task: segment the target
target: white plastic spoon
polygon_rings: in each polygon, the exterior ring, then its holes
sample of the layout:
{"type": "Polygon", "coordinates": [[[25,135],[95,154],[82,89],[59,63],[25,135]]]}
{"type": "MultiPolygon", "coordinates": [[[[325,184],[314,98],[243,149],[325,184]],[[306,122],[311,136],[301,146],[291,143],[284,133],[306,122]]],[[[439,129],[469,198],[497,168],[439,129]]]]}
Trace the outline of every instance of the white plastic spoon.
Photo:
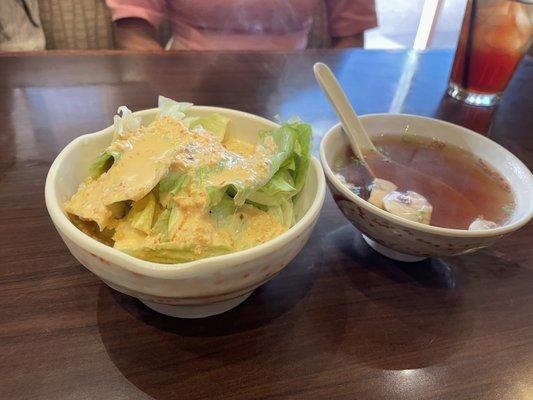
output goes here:
{"type": "Polygon", "coordinates": [[[356,113],[343,90],[331,70],[326,64],[320,62],[313,65],[315,77],[320,86],[328,98],[331,104],[335,110],[340,120],[345,133],[348,139],[353,152],[359,159],[363,161],[369,152],[377,152],[376,148],[373,144],[368,134],[358,118],[356,113]]]}
{"type": "Polygon", "coordinates": [[[313,67],[316,79],[338,115],[353,152],[361,161],[365,163],[366,169],[373,178],[385,179],[395,183],[399,181],[398,176],[409,177],[409,189],[425,195],[431,204],[439,204],[433,215],[432,223],[441,226],[448,224],[465,229],[461,225],[464,221],[452,221],[456,207],[463,208],[464,215],[468,215],[470,220],[476,218],[477,210],[470,200],[461,193],[439,179],[425,174],[417,170],[396,162],[378,151],[357,116],[346,95],[329,67],[323,63],[318,62],[313,67]],[[439,198],[447,199],[446,203],[440,202],[439,198]]]}

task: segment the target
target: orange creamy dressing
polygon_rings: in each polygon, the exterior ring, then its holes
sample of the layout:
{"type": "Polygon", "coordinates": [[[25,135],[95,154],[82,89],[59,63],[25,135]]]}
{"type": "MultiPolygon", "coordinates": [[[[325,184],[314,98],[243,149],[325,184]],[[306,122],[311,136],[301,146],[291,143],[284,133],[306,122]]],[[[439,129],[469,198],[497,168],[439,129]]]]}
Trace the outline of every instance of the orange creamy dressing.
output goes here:
{"type": "Polygon", "coordinates": [[[181,121],[168,117],[157,120],[136,132],[124,134],[111,144],[110,148],[119,151],[121,155],[111,168],[96,179],[89,178],[65,204],[65,211],[83,221],[94,221],[101,230],[114,230],[113,240],[115,247],[139,257],[156,261],[164,261],[166,252],[178,249],[191,259],[200,258],[219,252],[233,251],[253,246],[275,237],[287,229],[269,213],[248,205],[234,206],[231,215],[226,215],[225,224],[217,224],[209,213],[207,187],[221,187],[236,181],[247,187],[264,184],[269,179],[270,165],[269,157],[276,148],[274,142],[256,146],[230,137],[221,143],[216,136],[204,130],[189,130],[181,121]],[[169,199],[158,199],[157,185],[168,173],[179,173],[188,174],[187,185],[169,199]],[[156,222],[163,213],[168,219],[169,231],[163,234],[155,229],[156,222]],[[236,226],[240,229],[229,229],[223,225],[236,226]],[[123,204],[133,203],[131,211],[123,204]],[[142,213],[153,217],[142,219],[142,213]],[[121,210],[129,214],[121,217],[121,210]]]}

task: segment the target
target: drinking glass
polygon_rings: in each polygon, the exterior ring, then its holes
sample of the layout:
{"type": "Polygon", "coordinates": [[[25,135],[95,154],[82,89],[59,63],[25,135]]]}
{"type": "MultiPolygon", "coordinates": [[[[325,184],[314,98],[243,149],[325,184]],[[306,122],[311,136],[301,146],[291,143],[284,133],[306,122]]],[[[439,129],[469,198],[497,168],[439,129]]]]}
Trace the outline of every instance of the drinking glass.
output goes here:
{"type": "Polygon", "coordinates": [[[532,29],[531,16],[533,1],[520,0],[468,0],[464,18],[449,82],[447,93],[452,97],[472,105],[485,106],[492,106],[498,102],[510,79],[516,67],[529,47],[532,29]]]}

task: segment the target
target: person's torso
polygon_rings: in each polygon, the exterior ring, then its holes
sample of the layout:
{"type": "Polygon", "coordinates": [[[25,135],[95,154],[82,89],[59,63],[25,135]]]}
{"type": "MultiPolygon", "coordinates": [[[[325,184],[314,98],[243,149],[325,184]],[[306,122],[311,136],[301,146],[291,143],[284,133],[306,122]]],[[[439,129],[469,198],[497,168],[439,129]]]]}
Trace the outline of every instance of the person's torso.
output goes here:
{"type": "Polygon", "coordinates": [[[298,48],[305,47],[306,37],[312,22],[314,12],[317,5],[317,0],[168,0],[167,5],[169,14],[171,18],[176,41],[175,47],[200,48],[220,47],[227,48],[264,48],[269,46],[275,48],[298,48]]]}
{"type": "Polygon", "coordinates": [[[218,30],[247,33],[288,33],[304,29],[312,20],[313,13],[317,4],[317,0],[168,0],[169,12],[176,18],[192,26],[203,29],[218,30]]]}

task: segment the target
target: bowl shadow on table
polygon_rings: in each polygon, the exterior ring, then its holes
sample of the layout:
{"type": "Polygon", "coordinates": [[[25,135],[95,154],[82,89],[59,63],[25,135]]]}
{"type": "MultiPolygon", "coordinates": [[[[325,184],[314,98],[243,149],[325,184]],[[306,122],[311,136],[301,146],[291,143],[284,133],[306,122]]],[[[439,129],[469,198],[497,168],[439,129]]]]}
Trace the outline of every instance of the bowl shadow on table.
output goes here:
{"type": "Polygon", "coordinates": [[[348,285],[352,288],[352,300],[361,305],[349,324],[354,344],[345,350],[359,362],[372,368],[391,370],[404,370],[422,368],[441,363],[458,351],[471,334],[473,321],[469,317],[462,302],[460,283],[464,278],[462,272],[454,269],[453,260],[429,259],[414,263],[405,263],[392,260],[377,253],[365,243],[360,233],[352,225],[347,224],[332,232],[324,238],[323,249],[337,255],[337,259],[333,261],[337,272],[345,277],[348,285]]]}
{"type": "Polygon", "coordinates": [[[194,320],[172,318],[154,312],[135,299],[115,291],[102,284],[99,293],[97,312],[98,325],[102,341],[109,356],[122,375],[142,391],[157,399],[176,398],[213,398],[213,393],[220,393],[219,398],[232,395],[239,397],[244,387],[254,386],[275,388],[277,383],[292,376],[296,377],[308,373],[319,373],[326,369],[332,353],[337,352],[344,328],[345,314],[327,324],[322,322],[330,313],[315,302],[314,282],[323,272],[324,261],[321,249],[308,244],[297,258],[272,280],[256,290],[249,299],[234,309],[220,315],[194,320]],[[220,370],[224,367],[224,380],[220,381],[220,370]],[[303,337],[310,329],[313,333],[311,338],[303,337]],[[301,363],[306,358],[313,358],[309,363],[301,363]]]}

